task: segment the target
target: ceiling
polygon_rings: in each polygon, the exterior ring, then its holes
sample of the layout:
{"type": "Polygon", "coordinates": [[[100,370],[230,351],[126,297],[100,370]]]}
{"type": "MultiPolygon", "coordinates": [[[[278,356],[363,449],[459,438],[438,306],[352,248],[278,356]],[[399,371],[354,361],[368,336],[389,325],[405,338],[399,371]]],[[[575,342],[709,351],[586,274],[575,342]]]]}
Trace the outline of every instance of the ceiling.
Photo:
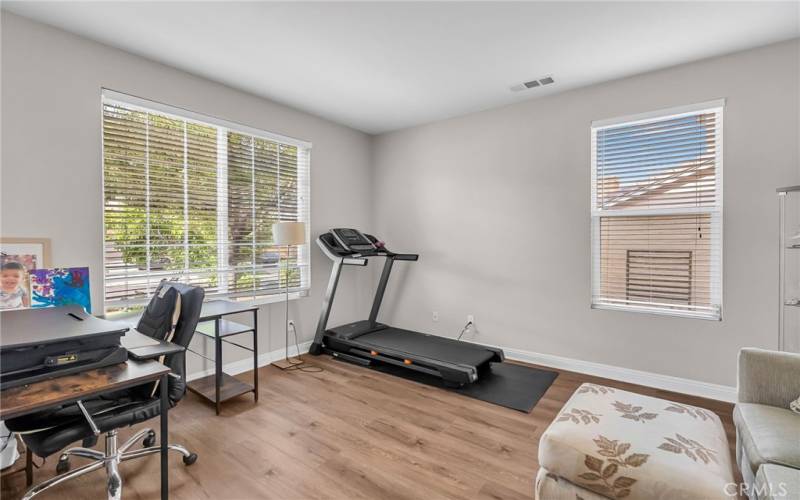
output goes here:
{"type": "Polygon", "coordinates": [[[799,2],[405,2],[344,3],[334,2],[25,2],[3,1],[4,9],[300,109],[372,134],[403,128],[592,84],[800,36],[799,2]],[[555,84],[513,93],[510,86],[551,74],[555,84]]]}

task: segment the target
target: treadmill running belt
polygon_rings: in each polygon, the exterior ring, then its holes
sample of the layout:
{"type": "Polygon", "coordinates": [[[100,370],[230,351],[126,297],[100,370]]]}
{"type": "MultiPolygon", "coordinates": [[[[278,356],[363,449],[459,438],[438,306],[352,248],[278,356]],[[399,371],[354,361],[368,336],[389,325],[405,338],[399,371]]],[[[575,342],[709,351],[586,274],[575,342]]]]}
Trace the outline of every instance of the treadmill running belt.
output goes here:
{"type": "Polygon", "coordinates": [[[491,365],[491,371],[485,374],[477,381],[459,388],[449,388],[445,386],[440,378],[387,364],[376,364],[370,367],[375,370],[424,384],[463,394],[463,395],[523,412],[530,413],[539,400],[558,376],[557,372],[549,371],[511,363],[493,363],[491,365]]]}
{"type": "Polygon", "coordinates": [[[356,342],[380,352],[383,347],[406,353],[411,357],[419,356],[443,361],[455,364],[478,366],[493,358],[494,354],[481,346],[448,338],[390,327],[384,329],[358,336],[356,342]]]}

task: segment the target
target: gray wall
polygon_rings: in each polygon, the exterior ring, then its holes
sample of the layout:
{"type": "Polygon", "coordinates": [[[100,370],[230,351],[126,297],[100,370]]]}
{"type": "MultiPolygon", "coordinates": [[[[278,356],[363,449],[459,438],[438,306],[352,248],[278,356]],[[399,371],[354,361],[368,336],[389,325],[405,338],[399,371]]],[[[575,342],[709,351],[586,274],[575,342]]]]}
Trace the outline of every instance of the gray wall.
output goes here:
{"type": "MultiPolygon", "coordinates": [[[[102,283],[101,86],[237,122],[265,130],[313,142],[312,183],[312,238],[328,228],[343,225],[370,227],[370,137],[362,133],[286,107],[3,11],[2,16],[2,174],[1,233],[7,237],[51,237],[54,266],[90,266],[93,306],[97,312],[102,309],[102,283]]],[[[292,313],[305,339],[311,339],[331,263],[312,245],[312,296],[292,302],[292,313]]],[[[333,321],[349,321],[367,313],[368,299],[357,280],[345,277],[333,321]]],[[[279,305],[261,307],[260,351],[283,348],[283,307],[279,305]]],[[[226,361],[242,356],[231,347],[226,361]]],[[[195,363],[189,370],[201,368],[195,363]]]]}
{"type": "MultiPolygon", "coordinates": [[[[423,254],[418,264],[398,263],[381,318],[401,325],[455,337],[469,314],[474,314],[480,332],[475,340],[507,347],[730,385],[735,384],[735,354],[742,345],[773,347],[777,340],[777,205],[774,188],[798,182],[798,41],[794,41],[656,72],[372,138],[360,132],[2,11],[2,190],[0,230],[3,236],[51,237],[54,266],[91,266],[94,308],[101,308],[102,247],[100,125],[100,87],[106,87],[313,142],[312,183],[312,235],[339,225],[367,228],[389,242],[391,248],[423,254]],[[590,310],[589,185],[589,124],[593,120],[719,98],[728,98],[725,119],[724,196],[724,321],[718,322],[590,310]],[[439,311],[440,321],[431,321],[433,311],[439,311]]],[[[305,340],[311,337],[330,263],[312,247],[312,296],[292,302],[292,313],[305,340]]],[[[348,321],[366,313],[370,291],[369,272],[356,279],[346,272],[332,322],[348,321]]],[[[283,348],[282,307],[265,305],[261,311],[261,352],[283,348]]]]}
{"type": "Polygon", "coordinates": [[[378,136],[374,144],[376,215],[375,231],[397,251],[418,251],[423,257],[396,275],[383,318],[398,325],[457,336],[468,314],[474,314],[479,331],[475,340],[501,346],[734,386],[736,354],[741,346],[777,346],[777,205],[775,187],[800,183],[798,167],[798,40],[793,41],[632,77],[511,106],[378,136]],[[589,139],[590,121],[722,98],[727,98],[724,122],[724,321],[717,322],[590,309],[590,162],[589,139]],[[433,311],[439,311],[440,321],[432,322],[433,311]]]}

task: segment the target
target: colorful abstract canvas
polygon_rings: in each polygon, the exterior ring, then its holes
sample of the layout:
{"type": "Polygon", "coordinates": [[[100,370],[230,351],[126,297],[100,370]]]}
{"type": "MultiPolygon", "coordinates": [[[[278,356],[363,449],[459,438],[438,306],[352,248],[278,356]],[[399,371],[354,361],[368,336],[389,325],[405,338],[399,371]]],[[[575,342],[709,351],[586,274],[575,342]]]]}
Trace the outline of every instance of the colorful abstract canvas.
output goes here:
{"type": "Polygon", "coordinates": [[[31,287],[31,307],[53,307],[69,305],[81,305],[87,312],[91,313],[91,301],[89,283],[89,269],[84,267],[70,268],[36,269],[31,271],[30,283],[31,287]]]}

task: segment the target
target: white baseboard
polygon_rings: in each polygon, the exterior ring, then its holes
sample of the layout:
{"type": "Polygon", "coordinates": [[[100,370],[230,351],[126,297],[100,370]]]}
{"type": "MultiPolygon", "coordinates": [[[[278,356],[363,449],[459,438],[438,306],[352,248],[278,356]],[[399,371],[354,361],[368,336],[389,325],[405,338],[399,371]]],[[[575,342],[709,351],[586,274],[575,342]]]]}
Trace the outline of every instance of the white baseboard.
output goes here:
{"type": "Polygon", "coordinates": [[[737,391],[736,387],[726,386],[666,375],[586,361],[546,354],[538,353],[516,349],[502,348],[507,358],[514,360],[611,379],[640,385],[727,402],[736,402],[737,391]]]}
{"type": "MultiPolygon", "coordinates": [[[[223,371],[231,376],[253,370],[253,363],[252,358],[248,356],[247,358],[227,363],[223,365],[223,371]]],[[[261,367],[271,364],[272,362],[284,359],[285,353],[285,349],[279,349],[258,355],[258,366],[261,367]]],[[[214,368],[210,368],[205,370],[195,372],[187,375],[187,381],[191,381],[197,379],[214,374],[215,372],[214,368]]],[[[312,342],[310,341],[299,344],[299,354],[303,354],[307,353],[312,342]]],[[[289,355],[294,356],[297,354],[294,349],[290,348],[289,355]]]]}
{"type": "MultiPolygon", "coordinates": [[[[737,388],[666,375],[615,366],[511,348],[501,347],[508,359],[519,361],[580,373],[691,395],[728,402],[736,402],[737,388]]],[[[227,373],[233,375],[252,370],[252,361],[250,357],[225,364],[222,369],[227,373]]],[[[280,349],[259,355],[258,362],[260,368],[273,362],[284,358],[284,349],[280,349]]],[[[189,381],[213,374],[214,368],[192,373],[186,377],[189,381]]],[[[300,343],[300,354],[307,354],[311,341],[300,343]]],[[[290,351],[290,356],[295,354],[290,351]]]]}

